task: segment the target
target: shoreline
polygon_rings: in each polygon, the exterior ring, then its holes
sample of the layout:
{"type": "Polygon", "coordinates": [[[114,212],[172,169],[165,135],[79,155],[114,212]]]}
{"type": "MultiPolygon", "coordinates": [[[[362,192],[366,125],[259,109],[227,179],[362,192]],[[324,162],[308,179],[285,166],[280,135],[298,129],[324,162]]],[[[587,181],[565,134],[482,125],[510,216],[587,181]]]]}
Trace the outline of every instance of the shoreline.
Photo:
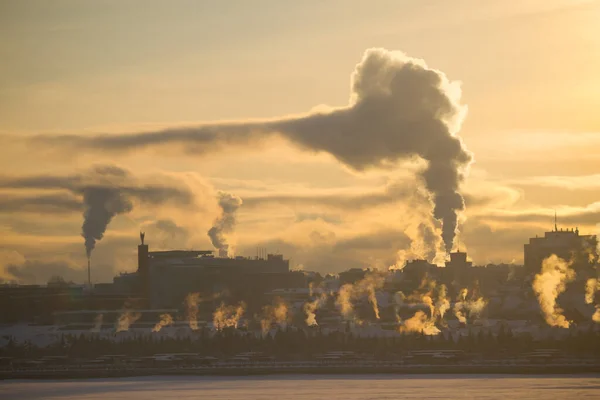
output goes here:
{"type": "Polygon", "coordinates": [[[122,378],[156,376],[240,376],[299,375],[358,375],[379,374],[402,375],[458,374],[467,375],[495,374],[502,375],[559,375],[600,374],[600,364],[596,365],[535,365],[507,366],[451,365],[441,366],[437,365],[372,367],[348,366],[325,366],[321,367],[309,366],[271,367],[267,366],[239,367],[156,368],[87,370],[76,369],[70,370],[46,370],[0,371],[0,380],[23,379],[44,380],[122,378]]]}

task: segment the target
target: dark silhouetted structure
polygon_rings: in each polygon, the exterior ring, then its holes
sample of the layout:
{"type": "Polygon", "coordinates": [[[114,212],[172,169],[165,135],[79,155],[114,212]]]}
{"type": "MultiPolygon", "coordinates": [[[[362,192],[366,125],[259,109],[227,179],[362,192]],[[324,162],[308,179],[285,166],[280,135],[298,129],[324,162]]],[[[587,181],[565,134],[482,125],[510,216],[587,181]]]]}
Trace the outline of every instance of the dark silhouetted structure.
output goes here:
{"type": "Polygon", "coordinates": [[[584,269],[593,266],[598,257],[597,250],[597,237],[594,235],[580,235],[578,228],[567,230],[558,230],[556,223],[554,230],[550,232],[545,232],[543,237],[530,238],[528,243],[524,245],[524,265],[528,272],[532,273],[536,273],[540,272],[543,260],[553,254],[567,261],[572,260],[574,269],[584,269]]]}

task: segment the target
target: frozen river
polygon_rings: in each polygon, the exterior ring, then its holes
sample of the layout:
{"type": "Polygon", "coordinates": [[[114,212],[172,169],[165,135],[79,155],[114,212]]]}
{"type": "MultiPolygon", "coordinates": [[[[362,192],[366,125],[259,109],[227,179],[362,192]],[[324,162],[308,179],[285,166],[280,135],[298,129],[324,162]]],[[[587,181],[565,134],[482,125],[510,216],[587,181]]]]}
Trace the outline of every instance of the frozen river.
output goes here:
{"type": "Polygon", "coordinates": [[[41,381],[25,380],[9,380],[0,382],[0,398],[13,400],[24,399],[126,399],[130,400],[155,399],[165,400],[170,399],[265,399],[322,399],[326,400],[343,399],[469,399],[565,399],[600,398],[600,377],[589,375],[576,376],[478,375],[410,375],[406,376],[390,375],[286,375],[280,376],[240,377],[168,377],[163,376],[132,378],[41,381]]]}

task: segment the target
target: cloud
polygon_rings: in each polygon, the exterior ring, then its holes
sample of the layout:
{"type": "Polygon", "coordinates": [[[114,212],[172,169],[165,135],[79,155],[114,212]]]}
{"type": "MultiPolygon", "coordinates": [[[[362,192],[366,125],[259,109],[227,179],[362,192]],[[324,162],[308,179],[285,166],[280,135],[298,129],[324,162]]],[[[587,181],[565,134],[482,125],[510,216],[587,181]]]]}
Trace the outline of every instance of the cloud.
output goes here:
{"type": "Polygon", "coordinates": [[[429,204],[427,195],[415,187],[414,181],[410,182],[403,181],[391,183],[381,188],[366,188],[362,190],[352,189],[348,190],[344,189],[339,190],[319,191],[315,189],[292,193],[267,193],[259,195],[250,195],[244,196],[244,209],[262,207],[276,204],[294,207],[320,206],[348,211],[356,211],[404,201],[410,197],[418,197],[423,204],[429,204]]]}
{"type": "Polygon", "coordinates": [[[585,226],[589,226],[600,223],[600,202],[596,202],[583,207],[562,207],[558,209],[532,208],[514,211],[512,210],[489,210],[477,216],[480,218],[490,221],[506,223],[520,223],[534,225],[545,225],[549,227],[553,226],[555,211],[558,213],[560,224],[568,227],[585,226]]]}
{"type": "Polygon", "coordinates": [[[541,233],[541,230],[534,227],[527,228],[510,224],[498,227],[493,227],[487,224],[484,220],[477,218],[469,218],[462,226],[460,236],[461,250],[467,250],[469,257],[478,265],[484,265],[490,263],[515,262],[522,265],[523,259],[523,245],[528,242],[529,238],[541,233]]]}
{"type": "Polygon", "coordinates": [[[423,60],[411,58],[400,52],[392,52],[382,49],[368,49],[352,75],[350,104],[345,107],[333,108],[299,116],[260,121],[213,124],[140,133],[91,135],[41,135],[31,138],[37,145],[59,147],[75,153],[79,151],[128,152],[160,146],[178,147],[195,156],[210,151],[217,151],[229,145],[256,145],[269,136],[280,136],[309,152],[327,152],[351,168],[360,171],[372,168],[388,168],[396,166],[399,161],[419,158],[427,161],[426,167],[419,173],[434,202],[433,216],[443,222],[442,236],[447,249],[451,249],[459,213],[465,207],[459,188],[472,157],[456,134],[466,113],[466,108],[460,104],[461,91],[459,83],[449,81],[443,72],[429,68],[423,60]]]}
{"type": "Polygon", "coordinates": [[[309,213],[301,212],[296,214],[296,222],[320,220],[330,224],[342,224],[343,219],[340,215],[336,215],[324,213],[309,213]]]}
{"type": "Polygon", "coordinates": [[[11,279],[23,284],[45,284],[52,276],[58,276],[63,277],[66,281],[83,282],[87,279],[87,270],[86,270],[66,261],[52,261],[28,260],[21,264],[11,264],[5,267],[5,272],[11,279]]]}
{"type": "Polygon", "coordinates": [[[596,190],[600,189],[600,174],[594,174],[590,175],[568,176],[536,176],[510,180],[507,183],[514,186],[527,186],[542,187],[571,190],[596,190]]]}
{"type": "Polygon", "coordinates": [[[80,212],[83,210],[83,203],[80,198],[68,193],[58,193],[54,194],[21,195],[15,194],[3,194],[0,200],[0,213],[25,213],[48,214],[58,214],[80,212]]]}
{"type": "MultiPolygon", "coordinates": [[[[0,274],[7,279],[13,279],[17,278],[23,283],[45,283],[52,275],[60,275],[77,283],[87,282],[87,264],[79,236],[74,236],[54,238],[55,237],[20,236],[13,238],[3,237],[0,243],[0,274]]],[[[129,233],[113,232],[103,239],[101,250],[97,250],[91,264],[92,282],[110,282],[117,272],[134,271],[137,266],[137,256],[135,250],[139,237],[133,232],[129,233]]]]}
{"type": "Polygon", "coordinates": [[[188,189],[172,180],[168,183],[164,178],[162,182],[149,183],[137,178],[127,171],[114,165],[100,165],[92,168],[84,174],[68,175],[58,175],[0,176],[0,189],[17,189],[56,190],[66,190],[76,195],[84,195],[85,191],[91,188],[108,188],[117,190],[124,195],[134,197],[142,202],[150,204],[160,204],[166,202],[172,202],[182,205],[190,205],[193,201],[193,195],[188,189]]]}
{"type": "Polygon", "coordinates": [[[188,231],[184,228],[179,226],[174,222],[170,220],[158,220],[151,225],[161,231],[167,234],[172,237],[183,236],[187,235],[188,231]]]}

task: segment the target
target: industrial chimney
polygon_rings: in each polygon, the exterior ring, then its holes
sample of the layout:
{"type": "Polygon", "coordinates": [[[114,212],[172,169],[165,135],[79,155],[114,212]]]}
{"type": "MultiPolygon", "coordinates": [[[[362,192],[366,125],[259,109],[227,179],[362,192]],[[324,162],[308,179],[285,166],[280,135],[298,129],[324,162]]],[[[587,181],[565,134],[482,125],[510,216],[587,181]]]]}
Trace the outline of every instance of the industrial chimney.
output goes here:
{"type": "Polygon", "coordinates": [[[149,266],[148,268],[149,260],[149,250],[148,245],[144,243],[145,236],[145,232],[140,232],[141,243],[138,247],[138,267],[137,272],[140,282],[140,291],[147,294],[149,275],[149,266]]]}
{"type": "Polygon", "coordinates": [[[88,286],[90,290],[92,288],[91,277],[91,257],[88,257],[88,286]]]}

